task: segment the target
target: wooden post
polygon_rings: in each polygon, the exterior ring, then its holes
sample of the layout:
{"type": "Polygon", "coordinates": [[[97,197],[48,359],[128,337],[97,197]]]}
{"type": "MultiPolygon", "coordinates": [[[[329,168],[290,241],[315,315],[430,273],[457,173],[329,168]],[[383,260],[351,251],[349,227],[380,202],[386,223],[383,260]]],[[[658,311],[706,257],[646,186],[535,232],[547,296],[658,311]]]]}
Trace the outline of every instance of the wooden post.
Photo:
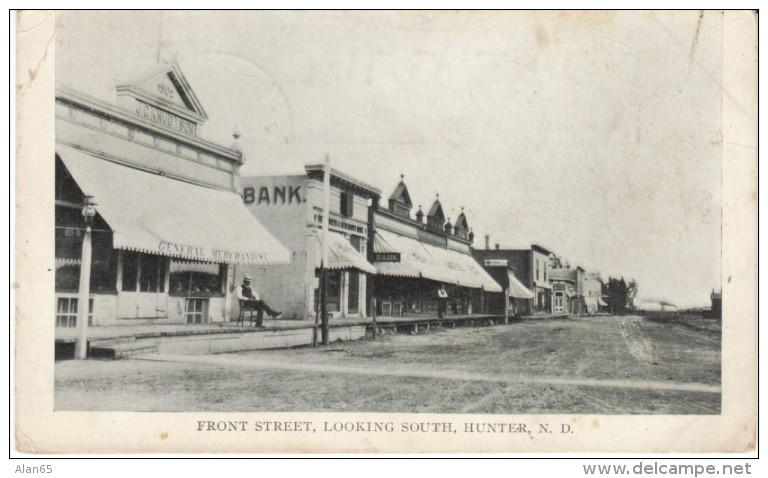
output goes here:
{"type": "Polygon", "coordinates": [[[91,228],[89,224],[85,230],[84,238],[82,248],[78,301],[77,330],[77,338],[75,350],[75,359],[87,359],[87,334],[89,310],[90,280],[92,250],[91,237],[91,228]]]}
{"type": "Polygon", "coordinates": [[[510,304],[509,293],[509,287],[507,287],[504,291],[504,321],[505,325],[509,325],[509,308],[510,304]]]}
{"type": "Polygon", "coordinates": [[[375,296],[371,296],[371,305],[372,303],[371,309],[372,325],[373,329],[372,336],[373,341],[377,341],[377,334],[376,311],[376,300],[375,296]]]}
{"type": "Polygon", "coordinates": [[[328,255],[329,226],[330,202],[330,178],[331,174],[330,159],[326,154],[324,166],[324,192],[323,205],[322,228],[322,251],[321,274],[321,305],[322,345],[329,345],[329,321],[327,307],[327,297],[328,281],[327,277],[328,255]]]}
{"type": "MultiPolygon", "coordinates": [[[[312,339],[312,347],[316,347],[317,345],[319,328],[320,324],[320,314],[321,316],[320,308],[320,304],[316,302],[314,308],[315,312],[314,325],[312,339]]],[[[322,284],[318,284],[321,286],[322,288],[322,284]]],[[[320,296],[320,294],[317,295],[320,296]]],[[[322,273],[321,276],[322,278],[322,273]]]]}

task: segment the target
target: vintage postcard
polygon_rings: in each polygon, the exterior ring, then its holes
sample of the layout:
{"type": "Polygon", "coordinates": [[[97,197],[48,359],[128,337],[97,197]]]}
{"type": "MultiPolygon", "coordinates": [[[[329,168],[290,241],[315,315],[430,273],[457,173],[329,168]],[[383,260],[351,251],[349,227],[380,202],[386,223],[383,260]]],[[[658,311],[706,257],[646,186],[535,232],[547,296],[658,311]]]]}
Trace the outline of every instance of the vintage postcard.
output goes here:
{"type": "Polygon", "coordinates": [[[515,453],[748,453],[755,450],[757,397],[757,14],[742,11],[24,11],[17,13],[14,299],[14,448],[20,456],[102,454],[515,453]]]}

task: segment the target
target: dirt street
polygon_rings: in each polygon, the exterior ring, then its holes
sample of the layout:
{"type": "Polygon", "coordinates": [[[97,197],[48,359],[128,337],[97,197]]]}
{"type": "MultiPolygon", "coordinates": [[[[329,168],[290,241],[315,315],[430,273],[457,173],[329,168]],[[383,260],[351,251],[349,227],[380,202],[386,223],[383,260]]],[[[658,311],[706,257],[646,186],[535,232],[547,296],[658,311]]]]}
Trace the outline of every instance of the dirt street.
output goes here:
{"type": "Polygon", "coordinates": [[[328,347],[200,356],[170,356],[150,355],[128,360],[106,361],[62,361],[55,364],[55,405],[57,410],[207,411],[329,411],[533,414],[538,413],[618,414],[718,414],[720,410],[720,323],[694,317],[656,319],[634,317],[594,317],[520,322],[505,326],[432,330],[418,335],[384,335],[377,341],[337,342],[328,347]]]}

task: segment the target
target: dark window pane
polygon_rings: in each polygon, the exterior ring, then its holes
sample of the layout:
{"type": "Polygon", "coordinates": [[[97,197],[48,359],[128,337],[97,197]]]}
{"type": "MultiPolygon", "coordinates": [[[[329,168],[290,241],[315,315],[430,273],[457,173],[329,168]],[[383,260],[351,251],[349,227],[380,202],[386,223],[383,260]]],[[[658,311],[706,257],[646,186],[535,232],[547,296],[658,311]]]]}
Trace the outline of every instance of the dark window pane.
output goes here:
{"type": "Polygon", "coordinates": [[[340,203],[340,211],[343,216],[349,217],[353,215],[353,202],[354,194],[347,192],[341,192],[340,203]]]}
{"type": "Polygon", "coordinates": [[[165,268],[164,266],[165,260],[162,256],[146,255],[140,255],[140,276],[139,283],[141,292],[164,292],[164,286],[165,268]]]}
{"type": "Polygon", "coordinates": [[[202,296],[223,295],[222,286],[226,272],[226,266],[215,264],[172,260],[170,266],[170,294],[180,296],[202,296]]]}
{"type": "Polygon", "coordinates": [[[139,261],[139,255],[135,253],[124,252],[123,255],[122,282],[122,291],[137,291],[137,284],[139,261]]]}
{"type": "Polygon", "coordinates": [[[348,306],[348,312],[351,314],[359,312],[359,272],[355,271],[350,271],[349,274],[348,306]]]}
{"type": "Polygon", "coordinates": [[[328,289],[327,300],[327,307],[328,311],[336,312],[340,311],[341,273],[340,271],[328,271],[327,274],[328,289]]]}
{"type": "Polygon", "coordinates": [[[77,291],[79,288],[80,265],[79,260],[65,259],[56,258],[55,286],[56,291],[77,291]]]}

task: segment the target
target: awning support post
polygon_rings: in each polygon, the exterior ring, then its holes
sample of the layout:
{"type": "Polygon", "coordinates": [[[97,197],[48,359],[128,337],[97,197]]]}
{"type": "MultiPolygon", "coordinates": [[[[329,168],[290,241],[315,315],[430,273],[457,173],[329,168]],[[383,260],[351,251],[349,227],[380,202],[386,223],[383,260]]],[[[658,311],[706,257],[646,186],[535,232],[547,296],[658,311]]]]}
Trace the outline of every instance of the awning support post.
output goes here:
{"type": "Polygon", "coordinates": [[[327,275],[328,253],[329,220],[330,198],[330,176],[331,172],[330,163],[330,158],[326,154],[324,166],[324,187],[323,208],[322,231],[322,251],[321,274],[321,337],[323,345],[329,345],[329,321],[327,307],[327,289],[328,282],[327,275]]]}
{"type": "Polygon", "coordinates": [[[86,222],[86,227],[83,240],[81,255],[81,261],[78,302],[77,329],[77,338],[75,348],[75,359],[86,359],[88,346],[87,335],[89,308],[90,284],[91,263],[92,255],[91,224],[96,213],[95,208],[96,205],[92,196],[85,196],[82,214],[86,222]]]}
{"type": "Polygon", "coordinates": [[[82,248],[80,277],[78,301],[77,330],[77,338],[75,352],[75,359],[87,359],[87,333],[89,309],[89,294],[90,276],[92,249],[91,242],[91,226],[86,226],[82,248]]]}
{"type": "Polygon", "coordinates": [[[510,290],[508,286],[504,292],[505,299],[504,300],[505,305],[504,306],[504,321],[505,325],[509,325],[509,311],[510,301],[509,294],[510,290]]]}

